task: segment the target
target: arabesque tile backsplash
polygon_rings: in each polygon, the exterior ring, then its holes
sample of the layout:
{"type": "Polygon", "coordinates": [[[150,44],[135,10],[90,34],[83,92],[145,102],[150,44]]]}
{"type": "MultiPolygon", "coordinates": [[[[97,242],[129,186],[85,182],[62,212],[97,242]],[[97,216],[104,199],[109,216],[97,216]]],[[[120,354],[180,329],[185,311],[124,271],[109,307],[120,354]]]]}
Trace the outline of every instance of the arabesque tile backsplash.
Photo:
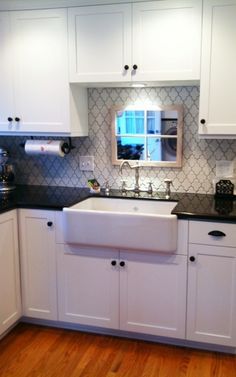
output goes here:
{"type": "MultiPolygon", "coordinates": [[[[20,144],[25,141],[27,137],[0,137],[0,145],[8,149],[16,169],[16,182],[22,184],[85,187],[89,178],[95,177],[103,187],[107,179],[113,188],[119,188],[121,178],[118,167],[111,164],[111,119],[109,111],[110,107],[115,104],[134,104],[138,102],[163,105],[178,104],[183,104],[184,110],[183,164],[182,168],[151,168],[145,167],[141,168],[141,184],[146,185],[149,181],[153,182],[154,188],[162,190],[164,187],[163,182],[166,177],[173,180],[173,191],[182,192],[213,193],[212,180],[215,174],[215,168],[216,160],[234,160],[236,153],[236,140],[199,140],[197,132],[199,96],[199,89],[196,85],[189,87],[165,87],[136,89],[132,88],[102,88],[88,89],[89,109],[89,137],[83,138],[74,138],[73,143],[76,148],[63,158],[48,156],[27,156],[20,144]],[[82,172],[79,168],[79,155],[93,155],[95,159],[95,172],[82,172]]],[[[133,183],[133,172],[126,172],[129,185],[133,183]]]]}

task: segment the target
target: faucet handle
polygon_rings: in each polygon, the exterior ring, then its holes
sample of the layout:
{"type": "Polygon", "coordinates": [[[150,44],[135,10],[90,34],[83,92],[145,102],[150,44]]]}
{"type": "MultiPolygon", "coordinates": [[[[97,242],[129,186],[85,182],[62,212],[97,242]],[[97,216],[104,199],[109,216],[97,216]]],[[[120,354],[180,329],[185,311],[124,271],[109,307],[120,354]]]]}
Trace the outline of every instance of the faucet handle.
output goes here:
{"type": "Polygon", "coordinates": [[[127,180],[121,180],[121,191],[122,193],[126,193],[126,184],[127,180]]]}
{"type": "Polygon", "coordinates": [[[170,188],[171,184],[172,186],[173,184],[171,179],[165,179],[164,181],[166,185],[166,198],[169,199],[171,191],[170,188]]]}
{"type": "Polygon", "coordinates": [[[173,185],[173,181],[170,179],[164,179],[164,181],[166,184],[167,185],[173,185]]]}
{"type": "Polygon", "coordinates": [[[148,184],[147,193],[151,195],[153,194],[153,188],[152,184],[154,184],[150,181],[148,184]]]}
{"type": "Polygon", "coordinates": [[[110,194],[110,187],[109,182],[110,181],[106,180],[105,185],[105,194],[108,195],[110,194]]]}

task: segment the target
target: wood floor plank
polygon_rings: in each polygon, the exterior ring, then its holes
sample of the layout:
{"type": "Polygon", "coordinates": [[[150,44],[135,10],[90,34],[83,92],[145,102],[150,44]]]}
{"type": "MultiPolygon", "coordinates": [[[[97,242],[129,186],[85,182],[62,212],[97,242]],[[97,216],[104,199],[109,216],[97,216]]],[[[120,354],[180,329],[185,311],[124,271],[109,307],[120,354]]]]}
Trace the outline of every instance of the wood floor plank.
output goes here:
{"type": "Polygon", "coordinates": [[[0,377],[236,377],[236,356],[218,353],[165,345],[135,340],[92,334],[88,334],[75,331],[52,328],[26,324],[20,324],[4,338],[0,342],[0,377]]]}

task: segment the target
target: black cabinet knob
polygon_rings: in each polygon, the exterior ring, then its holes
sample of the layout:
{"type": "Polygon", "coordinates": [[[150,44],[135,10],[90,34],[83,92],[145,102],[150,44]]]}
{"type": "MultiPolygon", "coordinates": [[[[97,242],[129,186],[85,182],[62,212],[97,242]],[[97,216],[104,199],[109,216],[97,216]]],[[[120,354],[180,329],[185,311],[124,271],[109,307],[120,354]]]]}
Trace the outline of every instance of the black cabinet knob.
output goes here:
{"type": "Polygon", "coordinates": [[[125,262],[123,261],[121,261],[120,264],[121,267],[124,267],[125,266],[125,262]]]}
{"type": "Polygon", "coordinates": [[[129,66],[127,65],[125,65],[124,68],[124,70],[127,70],[125,71],[129,70],[129,66]]]}
{"type": "Polygon", "coordinates": [[[112,266],[116,266],[117,263],[116,260],[112,260],[111,263],[112,266]]]}
{"type": "Polygon", "coordinates": [[[189,260],[192,262],[196,261],[195,260],[195,257],[194,256],[190,256],[189,260]]]}
{"type": "Polygon", "coordinates": [[[137,70],[138,67],[135,63],[133,66],[133,70],[137,70]]]}
{"type": "Polygon", "coordinates": [[[212,230],[214,231],[210,231],[208,234],[208,235],[216,237],[224,237],[227,235],[223,232],[218,230],[212,230]]]}
{"type": "Polygon", "coordinates": [[[205,124],[206,122],[206,120],[205,119],[201,119],[200,122],[201,124],[205,124]]]}
{"type": "Polygon", "coordinates": [[[7,121],[8,120],[10,122],[14,121],[13,120],[13,118],[12,117],[8,117],[7,121]]]}
{"type": "Polygon", "coordinates": [[[48,227],[52,227],[53,223],[52,221],[48,221],[47,224],[48,227]]]}

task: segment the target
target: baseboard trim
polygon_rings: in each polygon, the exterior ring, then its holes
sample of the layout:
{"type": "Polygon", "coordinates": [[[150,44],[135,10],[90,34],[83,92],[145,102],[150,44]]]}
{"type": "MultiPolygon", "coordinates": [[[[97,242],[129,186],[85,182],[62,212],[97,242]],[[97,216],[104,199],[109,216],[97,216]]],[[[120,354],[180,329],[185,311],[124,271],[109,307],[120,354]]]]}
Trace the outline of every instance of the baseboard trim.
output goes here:
{"type": "Polygon", "coordinates": [[[95,334],[111,336],[119,337],[158,343],[189,348],[193,348],[202,350],[207,351],[225,353],[232,354],[236,355],[236,348],[234,347],[225,346],[213,344],[196,342],[187,340],[172,338],[162,337],[137,333],[123,331],[97,327],[80,325],[66,322],[47,320],[38,319],[26,317],[22,317],[21,322],[25,323],[38,325],[50,327],[60,328],[70,330],[85,332],[95,334]]]}

